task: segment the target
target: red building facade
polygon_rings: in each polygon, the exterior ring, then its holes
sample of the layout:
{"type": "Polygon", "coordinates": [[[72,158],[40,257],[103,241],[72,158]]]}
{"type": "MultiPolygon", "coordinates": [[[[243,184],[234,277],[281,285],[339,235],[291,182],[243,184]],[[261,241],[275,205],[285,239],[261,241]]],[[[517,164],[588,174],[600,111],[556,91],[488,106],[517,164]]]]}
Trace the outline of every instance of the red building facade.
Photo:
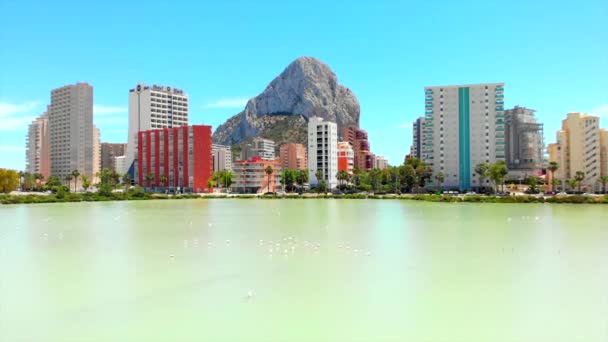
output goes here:
{"type": "Polygon", "coordinates": [[[138,132],[138,151],[137,178],[139,186],[150,187],[176,187],[188,189],[193,192],[210,192],[207,183],[212,176],[213,163],[212,158],[212,131],[211,126],[201,125],[194,125],[171,128],[157,129],[138,132]]]}

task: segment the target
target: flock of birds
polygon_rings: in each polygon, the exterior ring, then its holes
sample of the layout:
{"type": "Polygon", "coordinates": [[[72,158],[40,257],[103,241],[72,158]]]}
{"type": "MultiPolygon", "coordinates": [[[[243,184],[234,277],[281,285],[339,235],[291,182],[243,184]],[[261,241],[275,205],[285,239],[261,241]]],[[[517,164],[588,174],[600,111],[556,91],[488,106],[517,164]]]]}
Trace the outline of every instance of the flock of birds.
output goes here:
{"type": "MultiPolygon", "coordinates": [[[[294,255],[297,250],[302,250],[309,253],[319,254],[322,248],[322,244],[304,240],[300,241],[292,236],[288,236],[277,240],[268,239],[270,240],[259,239],[256,244],[267,251],[267,256],[271,258],[276,255],[282,255],[286,257],[294,255]]],[[[371,251],[361,249],[353,247],[345,243],[338,243],[335,247],[338,251],[342,251],[346,253],[351,253],[355,256],[361,255],[370,256],[372,255],[371,251]]],[[[196,248],[200,246],[198,238],[189,240],[185,239],[182,246],[186,249],[192,247],[196,248]]],[[[521,221],[539,221],[541,217],[535,216],[521,216],[521,221]]],[[[251,289],[247,291],[245,298],[252,299],[254,295],[254,291],[251,289]]],[[[58,232],[56,236],[57,240],[63,240],[64,236],[63,232],[58,232]]],[[[50,235],[46,232],[42,232],[42,238],[48,240],[50,235]]],[[[229,239],[225,239],[225,246],[229,246],[233,243],[229,239]]],[[[507,217],[506,222],[513,223],[513,217],[507,217]]],[[[116,222],[122,217],[119,215],[112,218],[116,222]]],[[[211,241],[206,242],[209,248],[215,244],[211,241]]],[[[175,254],[169,254],[170,260],[175,260],[175,254]]],[[[209,229],[213,228],[213,223],[209,222],[207,225],[209,229]]],[[[189,227],[193,228],[193,221],[189,221],[189,227]]],[[[44,222],[49,222],[51,218],[47,218],[44,222]]],[[[502,248],[503,252],[509,249],[502,248]]],[[[509,248],[512,253],[514,248],[509,248]]],[[[561,254],[561,250],[558,250],[558,254],[561,254]]],[[[16,227],[17,231],[20,227],[16,227]]],[[[324,229],[328,229],[327,225],[324,229]]]]}
{"type": "MultiPolygon", "coordinates": [[[[292,236],[288,236],[278,239],[259,239],[256,244],[259,249],[265,250],[269,258],[276,256],[282,256],[286,258],[290,256],[294,256],[296,252],[300,250],[310,254],[320,254],[324,247],[319,243],[306,240],[300,240],[292,236]]],[[[354,256],[363,256],[372,257],[371,251],[353,247],[346,243],[338,243],[335,247],[337,251],[341,251],[346,254],[351,254],[354,256]]],[[[183,249],[198,248],[202,245],[198,238],[183,239],[183,249]]],[[[226,248],[235,245],[235,242],[227,238],[223,243],[226,248]]],[[[244,297],[250,301],[254,295],[253,289],[249,289],[244,297]]],[[[222,243],[215,243],[208,240],[207,247],[221,246],[222,243]]],[[[170,261],[176,260],[176,254],[169,254],[170,261]]],[[[207,223],[210,230],[213,226],[213,223],[207,223]]],[[[193,227],[193,222],[189,221],[189,227],[193,227]]],[[[329,228],[327,225],[325,228],[329,228]]]]}

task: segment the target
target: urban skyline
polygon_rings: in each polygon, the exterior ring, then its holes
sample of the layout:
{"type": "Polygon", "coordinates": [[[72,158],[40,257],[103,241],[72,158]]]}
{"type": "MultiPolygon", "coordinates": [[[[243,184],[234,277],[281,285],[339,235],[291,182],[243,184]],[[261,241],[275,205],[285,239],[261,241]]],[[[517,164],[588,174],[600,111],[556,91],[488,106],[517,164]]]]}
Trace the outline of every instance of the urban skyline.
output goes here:
{"type": "MultiPolygon", "coordinates": [[[[405,4],[390,2],[351,4],[348,9],[338,4],[309,3],[310,7],[322,6],[326,11],[305,14],[315,25],[304,27],[293,26],[290,19],[302,13],[296,4],[266,2],[233,6],[226,4],[192,4],[190,9],[173,14],[176,22],[191,23],[176,35],[161,25],[146,28],[149,36],[181,45],[179,57],[170,49],[160,49],[133,27],[133,20],[127,15],[141,9],[135,4],[79,6],[63,1],[51,3],[2,2],[2,12],[12,14],[4,18],[0,35],[0,63],[4,66],[0,81],[0,166],[21,169],[25,168],[23,138],[31,121],[45,111],[49,89],[82,81],[95,86],[95,123],[101,130],[101,141],[123,143],[126,135],[128,99],[124,92],[139,82],[175,85],[186,90],[191,98],[190,122],[216,126],[244,108],[246,100],[262,92],[266,84],[291,61],[302,55],[315,56],[331,66],[341,83],[351,88],[361,104],[361,126],[366,129],[377,153],[386,156],[392,164],[398,164],[411,143],[411,122],[422,114],[420,92],[426,85],[504,82],[508,90],[505,107],[523,106],[536,109],[540,121],[545,123],[545,132],[553,132],[560,128],[559,118],[569,112],[581,112],[604,117],[608,116],[608,98],[606,89],[608,45],[600,44],[608,29],[602,24],[606,11],[605,0],[557,6],[552,2],[494,4],[479,1],[463,7],[450,2],[438,7],[432,3],[405,4]],[[473,32],[478,36],[458,43],[450,37],[467,36],[473,32]],[[435,24],[429,25],[423,13],[433,13],[435,24]],[[582,22],[586,25],[563,25],[563,22],[582,22]],[[96,15],[92,17],[87,6],[94,6],[96,15]],[[319,40],[310,40],[315,35],[328,38],[319,40]],[[277,25],[290,28],[276,32],[277,25]],[[462,17],[477,19],[463,22],[462,17]],[[53,20],[57,15],[65,20],[53,20]],[[452,60],[444,64],[446,56],[452,60]]],[[[144,11],[149,19],[163,16],[162,6],[151,6],[144,11]]],[[[545,145],[553,141],[553,135],[545,134],[545,145]]]]}

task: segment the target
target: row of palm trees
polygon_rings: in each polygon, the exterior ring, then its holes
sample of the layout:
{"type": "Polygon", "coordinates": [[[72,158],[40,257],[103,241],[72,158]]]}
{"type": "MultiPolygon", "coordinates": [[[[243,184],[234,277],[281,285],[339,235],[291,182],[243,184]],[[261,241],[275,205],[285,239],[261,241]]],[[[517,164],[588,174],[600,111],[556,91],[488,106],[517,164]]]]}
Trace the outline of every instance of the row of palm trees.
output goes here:
{"type": "MultiPolygon", "coordinates": [[[[577,171],[572,179],[564,180],[573,191],[576,187],[580,193],[581,191],[582,183],[586,177],[585,173],[582,171],[577,171]]],[[[560,180],[554,177],[556,171],[559,170],[559,165],[556,161],[551,161],[546,169],[551,172],[551,179],[552,191],[555,192],[556,190],[556,186],[562,182],[560,180]]],[[[602,185],[602,190],[605,195],[607,192],[608,176],[602,176],[597,179],[598,183],[602,185]]]]}
{"type": "Polygon", "coordinates": [[[32,173],[20,171],[18,172],[19,176],[19,185],[22,190],[28,189],[32,191],[36,189],[41,189],[42,183],[44,180],[44,176],[40,173],[32,173]]]}

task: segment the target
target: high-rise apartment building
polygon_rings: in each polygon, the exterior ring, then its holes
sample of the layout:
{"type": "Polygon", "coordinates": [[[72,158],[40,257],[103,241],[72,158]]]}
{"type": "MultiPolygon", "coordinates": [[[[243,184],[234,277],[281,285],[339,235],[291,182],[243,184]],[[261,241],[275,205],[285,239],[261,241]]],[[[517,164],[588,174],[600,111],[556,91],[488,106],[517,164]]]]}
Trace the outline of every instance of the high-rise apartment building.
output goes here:
{"type": "Polygon", "coordinates": [[[59,177],[60,181],[65,181],[65,177],[74,170],[78,170],[80,174],[93,180],[95,175],[99,171],[95,162],[95,128],[93,124],[93,87],[86,83],[79,83],[51,90],[51,103],[48,108],[48,116],[50,139],[50,147],[51,175],[59,177]]]}
{"type": "Polygon", "coordinates": [[[558,179],[562,184],[563,189],[567,180],[574,179],[578,171],[582,171],[586,178],[581,182],[582,188],[586,191],[600,190],[601,185],[596,181],[602,176],[608,176],[608,130],[600,129],[600,120],[598,116],[584,115],[577,113],[568,113],[567,118],[562,121],[562,129],[557,132],[557,142],[549,145],[549,162],[554,161],[558,163],[559,168],[555,173],[554,177],[558,179]]]}
{"type": "Polygon", "coordinates": [[[177,187],[186,191],[199,193],[209,191],[208,182],[212,176],[212,170],[211,137],[212,133],[211,126],[199,125],[194,125],[143,131],[138,132],[138,173],[137,182],[140,186],[153,187],[177,187]]]}
{"type": "Polygon", "coordinates": [[[308,166],[307,161],[307,153],[306,148],[301,144],[289,143],[281,146],[280,151],[280,158],[282,169],[302,170],[306,170],[308,166]]]}
{"type": "Polygon", "coordinates": [[[370,145],[367,131],[354,126],[344,126],[342,129],[343,140],[349,142],[353,146],[354,154],[354,165],[362,170],[370,170],[374,168],[374,156],[370,149],[370,145]]]}
{"type": "Polygon", "coordinates": [[[254,138],[252,142],[244,145],[241,151],[240,160],[248,160],[254,157],[259,157],[265,160],[275,160],[275,143],[273,140],[261,138],[254,138]]]}
{"type": "Polygon", "coordinates": [[[129,131],[125,163],[128,170],[123,171],[123,173],[128,173],[134,178],[137,168],[134,164],[137,160],[137,135],[139,131],[144,131],[152,129],[160,129],[184,126],[188,126],[188,115],[189,111],[188,96],[183,90],[167,86],[155,85],[149,86],[140,83],[134,89],[130,89],[129,94],[129,131]]]}
{"type": "Polygon", "coordinates": [[[336,123],[325,121],[321,118],[315,116],[309,119],[308,126],[308,158],[309,182],[311,186],[319,184],[321,181],[325,181],[327,188],[331,189],[337,187],[337,174],[338,170],[337,153],[338,136],[336,123]],[[316,174],[318,169],[321,173],[321,179],[317,179],[316,174]]]}
{"type": "Polygon", "coordinates": [[[232,154],[231,147],[229,146],[216,144],[212,144],[213,167],[213,171],[232,171],[232,154]]]}
{"type": "Polygon", "coordinates": [[[481,186],[490,186],[488,179],[485,184],[481,185],[474,172],[475,166],[481,163],[493,163],[499,160],[505,160],[505,127],[504,104],[504,83],[490,83],[471,85],[439,86],[425,88],[425,122],[422,134],[422,160],[433,169],[433,176],[441,172],[445,177],[443,187],[462,190],[468,190],[481,186]]]}
{"type": "Polygon", "coordinates": [[[422,159],[422,148],[423,140],[422,140],[425,121],[424,117],[420,117],[414,121],[413,126],[413,137],[412,144],[410,150],[410,156],[418,159],[422,159]]]}
{"type": "Polygon", "coordinates": [[[505,148],[507,165],[509,170],[509,178],[523,180],[528,176],[540,176],[542,173],[543,153],[544,149],[543,132],[543,124],[538,122],[535,116],[535,110],[530,109],[523,107],[517,106],[512,109],[505,110],[505,133],[506,143],[505,148]]]}
{"type": "Polygon", "coordinates": [[[26,171],[32,174],[40,173],[46,181],[50,175],[50,145],[48,119],[48,113],[46,112],[32,122],[29,126],[26,141],[26,171]]]}
{"type": "Polygon", "coordinates": [[[98,174],[101,170],[101,134],[99,129],[95,125],[93,128],[93,168],[95,171],[90,179],[93,184],[99,182],[98,174]]]}
{"type": "Polygon", "coordinates": [[[115,157],[125,156],[126,144],[124,143],[101,143],[101,170],[105,169],[114,170],[116,169],[115,162],[115,157]]]}

